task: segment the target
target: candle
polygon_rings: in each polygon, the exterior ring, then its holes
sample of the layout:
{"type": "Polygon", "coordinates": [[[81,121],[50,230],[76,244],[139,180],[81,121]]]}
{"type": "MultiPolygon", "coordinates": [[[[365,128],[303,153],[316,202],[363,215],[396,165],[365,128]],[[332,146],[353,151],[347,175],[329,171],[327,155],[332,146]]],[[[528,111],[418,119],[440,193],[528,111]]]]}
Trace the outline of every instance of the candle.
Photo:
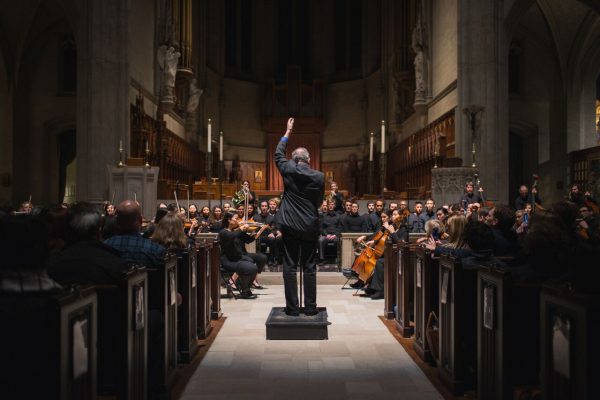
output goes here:
{"type": "Polygon", "coordinates": [[[149,150],[149,142],[150,141],[146,140],[146,151],[148,154],[149,150]]]}
{"type": "Polygon", "coordinates": [[[207,152],[210,153],[211,151],[211,120],[209,117],[208,122],[208,127],[207,144],[207,152]]]}
{"type": "Polygon", "coordinates": [[[224,132],[220,131],[219,144],[219,160],[222,161],[223,161],[223,133],[224,132]]]}
{"type": "Polygon", "coordinates": [[[373,161],[374,140],[374,134],[372,131],[370,134],[370,144],[369,157],[369,161],[373,161]]]}
{"type": "Polygon", "coordinates": [[[382,154],[385,153],[385,122],[386,121],[382,120],[381,129],[381,152],[382,154]]]}
{"type": "Polygon", "coordinates": [[[120,153],[121,152],[123,151],[122,140],[120,140],[119,149],[120,153]]]}

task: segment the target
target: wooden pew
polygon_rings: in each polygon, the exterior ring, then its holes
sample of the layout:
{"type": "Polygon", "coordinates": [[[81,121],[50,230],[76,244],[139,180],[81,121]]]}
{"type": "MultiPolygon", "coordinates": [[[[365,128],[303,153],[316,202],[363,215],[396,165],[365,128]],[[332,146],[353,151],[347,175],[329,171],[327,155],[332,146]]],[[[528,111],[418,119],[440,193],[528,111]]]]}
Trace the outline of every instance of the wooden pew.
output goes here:
{"type": "MultiPolygon", "coordinates": [[[[402,337],[410,337],[413,333],[413,328],[410,323],[410,315],[412,310],[411,305],[411,293],[412,281],[410,263],[410,258],[412,257],[410,244],[397,244],[392,246],[391,257],[390,261],[396,265],[396,305],[397,309],[396,320],[396,326],[402,337]]],[[[387,262],[387,254],[386,259],[387,262]]]]}
{"type": "Polygon", "coordinates": [[[178,328],[177,330],[178,336],[177,342],[179,355],[179,362],[184,363],[189,363],[196,353],[198,349],[197,322],[198,279],[197,272],[197,251],[195,246],[183,251],[177,252],[177,272],[178,280],[177,284],[179,292],[182,297],[182,303],[178,308],[178,316],[177,314],[178,328]]]}
{"type": "Polygon", "coordinates": [[[414,289],[414,316],[415,320],[413,349],[422,360],[429,363],[435,362],[429,345],[426,336],[426,327],[429,315],[432,311],[438,314],[438,300],[439,290],[438,286],[439,272],[439,258],[432,258],[432,252],[421,246],[415,247],[415,262],[413,265],[414,289]]]}
{"type": "Polygon", "coordinates": [[[222,316],[220,301],[221,293],[220,262],[220,249],[218,241],[218,233],[203,233],[196,235],[196,242],[200,241],[207,244],[209,253],[209,263],[211,306],[211,320],[219,320],[222,316]]]}
{"type": "Polygon", "coordinates": [[[161,313],[163,322],[159,328],[160,334],[164,338],[159,345],[155,348],[149,344],[149,359],[153,360],[155,356],[161,364],[157,366],[156,376],[149,375],[149,385],[155,387],[162,393],[169,395],[170,389],[177,367],[177,278],[177,258],[175,254],[171,253],[166,254],[164,267],[156,269],[148,269],[149,289],[149,308],[150,312],[157,311],[161,313]]]}
{"type": "Polygon", "coordinates": [[[148,279],[145,267],[133,266],[128,270],[124,272],[122,281],[116,286],[108,285],[96,286],[98,293],[98,321],[99,325],[98,334],[98,373],[99,393],[104,394],[115,393],[118,399],[143,399],[147,397],[147,360],[148,318],[148,279]]]}
{"type": "Polygon", "coordinates": [[[443,254],[439,262],[439,349],[438,372],[443,383],[453,394],[458,394],[475,387],[476,381],[476,337],[477,327],[476,320],[477,293],[476,270],[464,270],[460,260],[443,254]]]}
{"type": "Polygon", "coordinates": [[[537,385],[539,380],[539,344],[538,340],[539,324],[539,285],[523,284],[516,281],[508,266],[481,265],[477,273],[477,364],[478,377],[477,386],[478,398],[505,400],[512,399],[516,388],[537,385]]]}
{"type": "Polygon", "coordinates": [[[573,290],[568,283],[549,283],[542,287],[540,298],[540,311],[541,375],[542,399],[590,399],[598,397],[596,385],[600,372],[597,356],[600,352],[600,342],[597,336],[597,329],[600,324],[600,293],[584,293],[573,290]]]}
{"type": "Polygon", "coordinates": [[[389,237],[385,243],[384,256],[384,316],[388,319],[395,319],[395,312],[394,308],[397,300],[396,297],[396,277],[398,273],[397,252],[397,246],[393,244],[391,239],[389,237]]]}
{"type": "Polygon", "coordinates": [[[0,315],[2,315],[2,325],[0,336],[2,343],[2,353],[0,359],[2,370],[2,397],[8,399],[34,399],[63,400],[96,399],[96,386],[97,296],[94,288],[88,286],[54,293],[1,294],[0,299],[0,315]]]}
{"type": "Polygon", "coordinates": [[[196,247],[198,252],[197,261],[198,259],[197,280],[197,336],[201,339],[207,338],[211,330],[211,275],[210,262],[212,243],[210,245],[200,241],[196,241],[196,247]]]}

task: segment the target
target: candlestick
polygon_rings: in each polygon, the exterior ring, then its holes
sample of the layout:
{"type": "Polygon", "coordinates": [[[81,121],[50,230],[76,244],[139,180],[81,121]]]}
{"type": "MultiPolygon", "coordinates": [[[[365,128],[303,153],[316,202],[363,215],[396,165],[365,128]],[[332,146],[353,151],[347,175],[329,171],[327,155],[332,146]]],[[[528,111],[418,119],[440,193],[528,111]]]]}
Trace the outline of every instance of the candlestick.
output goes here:
{"type": "Polygon", "coordinates": [[[381,122],[381,137],[382,135],[381,142],[381,153],[385,153],[385,122],[383,119],[381,122]]]}
{"type": "Polygon", "coordinates": [[[210,153],[211,151],[211,133],[212,129],[211,124],[211,120],[209,117],[208,122],[208,126],[207,145],[207,152],[210,153]]]}
{"type": "Polygon", "coordinates": [[[149,143],[147,139],[146,141],[146,145],[145,156],[146,161],[145,164],[146,167],[150,167],[149,158],[150,151],[149,147],[149,143]]]}
{"type": "Polygon", "coordinates": [[[223,133],[224,132],[220,131],[219,144],[219,161],[223,161],[223,133]]]}
{"type": "Polygon", "coordinates": [[[118,166],[120,167],[124,166],[123,159],[123,151],[122,140],[120,140],[119,149],[119,159],[118,166]]]}
{"type": "Polygon", "coordinates": [[[475,158],[476,152],[475,146],[475,142],[473,140],[472,147],[472,168],[476,168],[475,158]]]}
{"type": "Polygon", "coordinates": [[[370,134],[370,140],[369,161],[373,161],[374,140],[374,134],[372,131],[370,134]]]}

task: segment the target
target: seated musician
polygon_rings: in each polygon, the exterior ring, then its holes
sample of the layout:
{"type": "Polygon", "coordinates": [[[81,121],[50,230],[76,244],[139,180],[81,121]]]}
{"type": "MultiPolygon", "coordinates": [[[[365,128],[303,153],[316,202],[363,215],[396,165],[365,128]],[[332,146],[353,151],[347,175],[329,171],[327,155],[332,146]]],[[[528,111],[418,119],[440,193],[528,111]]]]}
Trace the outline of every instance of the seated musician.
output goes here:
{"type": "Polygon", "coordinates": [[[219,233],[222,228],[223,209],[219,206],[215,206],[214,205],[212,214],[210,220],[210,226],[209,231],[212,233],[219,233]]]}
{"type": "Polygon", "coordinates": [[[269,213],[269,205],[267,201],[262,201],[260,204],[260,213],[254,217],[254,221],[268,225],[272,228],[264,231],[259,238],[260,244],[259,249],[262,250],[263,246],[268,250],[267,256],[268,258],[268,265],[271,266],[276,265],[280,257],[280,248],[282,244],[282,235],[280,231],[275,228],[275,216],[269,213]]]}
{"type": "Polygon", "coordinates": [[[242,191],[249,194],[248,195],[248,202],[254,205],[257,203],[258,199],[254,191],[252,191],[250,187],[250,183],[247,179],[242,182],[242,191]]]}
{"type": "Polygon", "coordinates": [[[236,212],[240,220],[244,220],[246,213],[246,209],[243,203],[240,203],[236,208],[236,212]]]}
{"type": "Polygon", "coordinates": [[[81,202],[73,206],[68,210],[67,223],[67,247],[60,252],[49,257],[47,267],[49,276],[63,285],[74,284],[117,284],[121,278],[121,274],[127,267],[126,263],[121,259],[119,251],[101,242],[101,215],[93,204],[81,202]]]}
{"type": "Polygon", "coordinates": [[[247,232],[249,227],[245,224],[240,224],[240,220],[237,214],[226,213],[223,218],[223,224],[224,228],[219,234],[219,241],[221,249],[221,264],[224,269],[238,275],[241,288],[241,297],[245,299],[255,299],[257,296],[253,294],[250,288],[259,271],[263,268],[266,261],[266,256],[260,253],[254,254],[245,253],[244,243],[249,243],[256,239],[254,234],[250,235],[247,232]]]}
{"type": "Polygon", "coordinates": [[[210,213],[210,208],[207,206],[203,206],[199,215],[198,213],[195,218],[189,217],[192,222],[192,226],[189,233],[189,236],[193,236],[198,233],[205,232],[209,232],[211,222],[210,221],[211,216],[210,213]]]}
{"type": "Polygon", "coordinates": [[[105,241],[106,244],[120,251],[122,259],[129,263],[133,263],[150,267],[160,267],[164,265],[165,249],[164,247],[147,239],[142,237],[140,233],[142,218],[140,206],[137,202],[130,200],[125,200],[116,207],[116,224],[119,233],[105,241]]]}
{"type": "Polygon", "coordinates": [[[582,205],[579,209],[579,214],[580,218],[577,219],[578,229],[579,236],[590,243],[594,243],[598,244],[600,241],[600,222],[597,215],[595,215],[591,207],[586,205],[582,205]]]}
{"type": "Polygon", "coordinates": [[[193,203],[189,205],[189,220],[196,219],[198,216],[197,206],[193,203]]]}
{"type": "Polygon", "coordinates": [[[228,212],[232,211],[231,208],[231,204],[227,202],[225,204],[224,202],[222,207],[223,215],[228,212]]]}
{"type": "Polygon", "coordinates": [[[318,240],[319,248],[319,264],[323,264],[325,261],[325,247],[331,242],[337,245],[341,231],[340,215],[336,211],[336,203],[333,199],[327,201],[328,208],[327,213],[323,215],[320,222],[321,224],[320,230],[321,228],[320,236],[318,240]]]}
{"type": "Polygon", "coordinates": [[[367,222],[363,216],[359,215],[359,204],[356,202],[352,202],[350,214],[344,215],[342,217],[342,232],[368,232],[367,227],[367,222]]]}
{"type": "Polygon", "coordinates": [[[542,201],[540,197],[536,187],[532,187],[530,195],[529,188],[525,185],[520,185],[519,190],[518,197],[514,200],[515,210],[524,209],[527,202],[533,205],[534,201],[536,205],[542,205],[542,201]]]}
{"type": "MultiPolygon", "coordinates": [[[[387,230],[393,243],[406,242],[408,241],[408,231],[403,221],[400,211],[397,209],[392,212],[391,221],[386,213],[382,213],[382,229],[387,230]]],[[[371,299],[375,300],[384,298],[384,258],[383,254],[376,262],[374,271],[370,282],[368,282],[368,287],[365,292],[371,299]]],[[[357,242],[362,243],[366,238],[365,246],[374,246],[375,244],[371,238],[375,235],[371,235],[368,239],[363,236],[357,239],[357,242]]],[[[364,287],[365,282],[359,281],[351,286],[356,287],[362,287],[361,283],[364,287]]]]}

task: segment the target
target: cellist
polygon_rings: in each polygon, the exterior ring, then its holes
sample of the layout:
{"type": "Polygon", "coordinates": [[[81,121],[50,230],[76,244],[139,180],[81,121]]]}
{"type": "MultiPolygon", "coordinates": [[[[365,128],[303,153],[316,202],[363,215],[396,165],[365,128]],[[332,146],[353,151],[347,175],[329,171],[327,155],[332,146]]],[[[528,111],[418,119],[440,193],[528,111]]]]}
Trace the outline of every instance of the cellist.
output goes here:
{"type": "MultiPolygon", "coordinates": [[[[406,220],[399,209],[392,210],[391,220],[384,211],[381,215],[382,229],[387,231],[393,243],[408,242],[408,230],[405,224],[406,220]]],[[[376,262],[375,268],[368,286],[365,290],[365,294],[374,300],[384,298],[384,258],[383,254],[376,262]]],[[[361,237],[356,240],[360,243],[366,240],[365,246],[374,246],[375,244],[371,239],[375,233],[369,238],[361,237]]],[[[366,283],[359,280],[353,287],[361,287],[366,283]]]]}

